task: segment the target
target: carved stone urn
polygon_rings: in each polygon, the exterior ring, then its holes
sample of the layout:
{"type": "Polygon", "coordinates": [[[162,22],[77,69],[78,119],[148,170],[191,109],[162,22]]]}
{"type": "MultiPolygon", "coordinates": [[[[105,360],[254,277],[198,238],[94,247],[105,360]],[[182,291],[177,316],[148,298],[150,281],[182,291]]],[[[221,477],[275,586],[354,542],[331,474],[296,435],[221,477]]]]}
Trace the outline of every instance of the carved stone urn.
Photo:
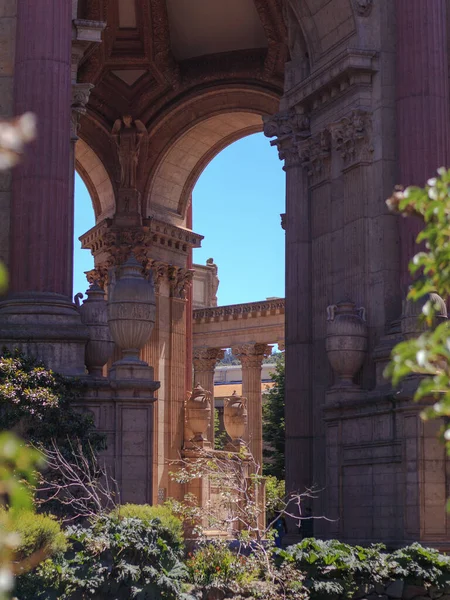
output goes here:
{"type": "Polygon", "coordinates": [[[347,300],[327,308],[327,324],[326,349],[329,361],[333,370],[339,379],[336,387],[354,387],[353,378],[360,369],[363,363],[367,349],[368,332],[365,317],[365,309],[359,308],[351,301],[347,300]]]}
{"type": "Polygon", "coordinates": [[[155,323],[155,296],[153,280],[146,280],[143,274],[141,265],[131,253],[130,258],[122,265],[108,302],[108,322],[112,336],[115,342],[123,352],[123,359],[117,363],[125,364],[129,363],[146,364],[139,360],[139,352],[149,339],[155,323]]]}
{"type": "Polygon", "coordinates": [[[85,363],[89,373],[97,377],[103,377],[102,371],[103,367],[111,356],[114,350],[114,344],[108,324],[107,313],[107,303],[105,298],[104,292],[95,281],[86,292],[87,298],[80,306],[81,293],[75,296],[75,301],[79,309],[82,323],[88,327],[89,339],[86,345],[85,354],[85,363]]]}
{"type": "Polygon", "coordinates": [[[426,322],[421,319],[423,308],[429,300],[433,305],[435,312],[433,319],[435,327],[447,319],[447,308],[443,299],[436,292],[432,292],[415,301],[408,299],[404,300],[401,321],[401,328],[402,334],[405,340],[417,337],[422,333],[428,329],[426,322]]]}
{"type": "Polygon", "coordinates": [[[194,436],[192,441],[195,443],[203,443],[206,441],[204,436],[208,428],[211,418],[212,409],[211,408],[211,392],[207,391],[198,383],[190,395],[185,404],[187,427],[193,432],[194,436]]]}
{"type": "Polygon", "coordinates": [[[247,402],[247,398],[238,396],[235,390],[231,397],[224,399],[224,423],[226,431],[232,441],[232,446],[238,446],[243,437],[244,437],[248,421],[247,402]]]}

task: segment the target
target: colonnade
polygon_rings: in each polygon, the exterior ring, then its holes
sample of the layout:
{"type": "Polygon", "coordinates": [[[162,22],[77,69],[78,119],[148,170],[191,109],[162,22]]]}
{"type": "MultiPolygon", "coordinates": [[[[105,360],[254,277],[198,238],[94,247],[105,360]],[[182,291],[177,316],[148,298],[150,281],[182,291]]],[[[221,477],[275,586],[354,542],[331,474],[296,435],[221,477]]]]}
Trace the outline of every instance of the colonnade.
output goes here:
{"type": "MultiPolygon", "coordinates": [[[[270,343],[260,343],[250,342],[231,347],[232,353],[240,360],[242,367],[242,396],[247,399],[247,406],[248,418],[244,441],[248,446],[257,464],[262,466],[263,454],[262,421],[262,403],[261,376],[263,360],[270,355],[272,349],[270,343]]],[[[224,356],[224,348],[203,346],[194,348],[193,359],[194,383],[200,385],[214,396],[214,375],[217,364],[224,356]]],[[[214,399],[211,421],[207,434],[208,441],[214,442],[214,399]]]]}

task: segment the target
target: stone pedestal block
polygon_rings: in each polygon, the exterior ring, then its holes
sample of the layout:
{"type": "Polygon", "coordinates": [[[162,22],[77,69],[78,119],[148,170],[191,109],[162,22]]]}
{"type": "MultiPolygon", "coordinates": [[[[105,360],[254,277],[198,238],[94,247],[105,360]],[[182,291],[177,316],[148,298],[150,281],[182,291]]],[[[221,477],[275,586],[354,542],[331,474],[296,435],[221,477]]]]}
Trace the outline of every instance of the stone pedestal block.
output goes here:
{"type": "Polygon", "coordinates": [[[143,377],[144,372],[127,372],[121,367],[115,370],[115,378],[105,379],[86,376],[87,392],[80,404],[81,409],[92,411],[98,430],[107,436],[107,448],[101,455],[107,467],[108,473],[117,481],[121,503],[156,503],[156,498],[153,489],[154,449],[154,404],[156,399],[154,393],[159,387],[159,382],[152,380],[152,369],[147,370],[147,378],[143,377]],[[140,379],[132,378],[136,374],[140,375],[140,379]]]}
{"type": "Polygon", "coordinates": [[[74,304],[70,303],[66,297],[58,294],[32,293],[22,293],[0,303],[0,336],[1,344],[13,350],[17,349],[42,361],[47,366],[57,372],[67,375],[79,376],[85,374],[85,347],[89,337],[88,328],[82,324],[79,312],[74,304]]]}

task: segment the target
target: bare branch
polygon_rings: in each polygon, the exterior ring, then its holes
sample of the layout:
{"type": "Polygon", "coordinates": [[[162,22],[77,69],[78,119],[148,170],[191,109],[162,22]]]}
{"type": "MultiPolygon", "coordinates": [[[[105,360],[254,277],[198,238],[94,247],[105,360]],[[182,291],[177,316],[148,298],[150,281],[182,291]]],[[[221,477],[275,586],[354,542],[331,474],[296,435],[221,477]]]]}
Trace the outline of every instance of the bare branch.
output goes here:
{"type": "Polygon", "coordinates": [[[51,449],[39,448],[46,455],[47,467],[40,477],[39,500],[41,504],[56,501],[63,506],[70,508],[70,515],[65,515],[64,521],[69,522],[81,518],[97,518],[118,505],[120,497],[117,484],[107,471],[106,465],[101,466],[93,449],[90,445],[88,455],[78,440],[75,447],[69,440],[71,451],[70,461],[64,456],[54,440],[51,449]]]}

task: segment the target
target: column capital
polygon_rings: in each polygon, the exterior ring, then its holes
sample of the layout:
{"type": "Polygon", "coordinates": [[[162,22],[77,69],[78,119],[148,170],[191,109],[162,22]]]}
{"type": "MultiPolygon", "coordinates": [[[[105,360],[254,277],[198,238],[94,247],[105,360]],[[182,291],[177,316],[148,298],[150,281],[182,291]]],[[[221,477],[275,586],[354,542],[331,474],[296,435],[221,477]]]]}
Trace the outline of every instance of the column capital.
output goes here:
{"type": "Polygon", "coordinates": [[[285,164],[285,169],[295,166],[301,165],[301,159],[298,148],[298,143],[310,136],[310,125],[308,116],[303,113],[299,113],[292,109],[291,110],[278,113],[269,117],[263,117],[264,123],[263,131],[267,138],[275,137],[276,139],[271,141],[271,145],[276,146],[278,150],[280,160],[284,160],[285,164]]]}
{"type": "Polygon", "coordinates": [[[194,368],[195,372],[214,372],[217,361],[222,359],[225,353],[223,349],[217,348],[204,347],[195,347],[193,351],[193,358],[194,368]]]}
{"type": "Polygon", "coordinates": [[[232,348],[232,353],[240,359],[241,363],[244,368],[260,368],[263,360],[265,357],[270,356],[272,348],[269,344],[255,343],[246,343],[232,348]]]}
{"type": "Polygon", "coordinates": [[[78,133],[80,125],[80,119],[86,112],[91,91],[94,85],[89,83],[72,83],[71,118],[71,140],[74,142],[78,140],[78,133]]]}

